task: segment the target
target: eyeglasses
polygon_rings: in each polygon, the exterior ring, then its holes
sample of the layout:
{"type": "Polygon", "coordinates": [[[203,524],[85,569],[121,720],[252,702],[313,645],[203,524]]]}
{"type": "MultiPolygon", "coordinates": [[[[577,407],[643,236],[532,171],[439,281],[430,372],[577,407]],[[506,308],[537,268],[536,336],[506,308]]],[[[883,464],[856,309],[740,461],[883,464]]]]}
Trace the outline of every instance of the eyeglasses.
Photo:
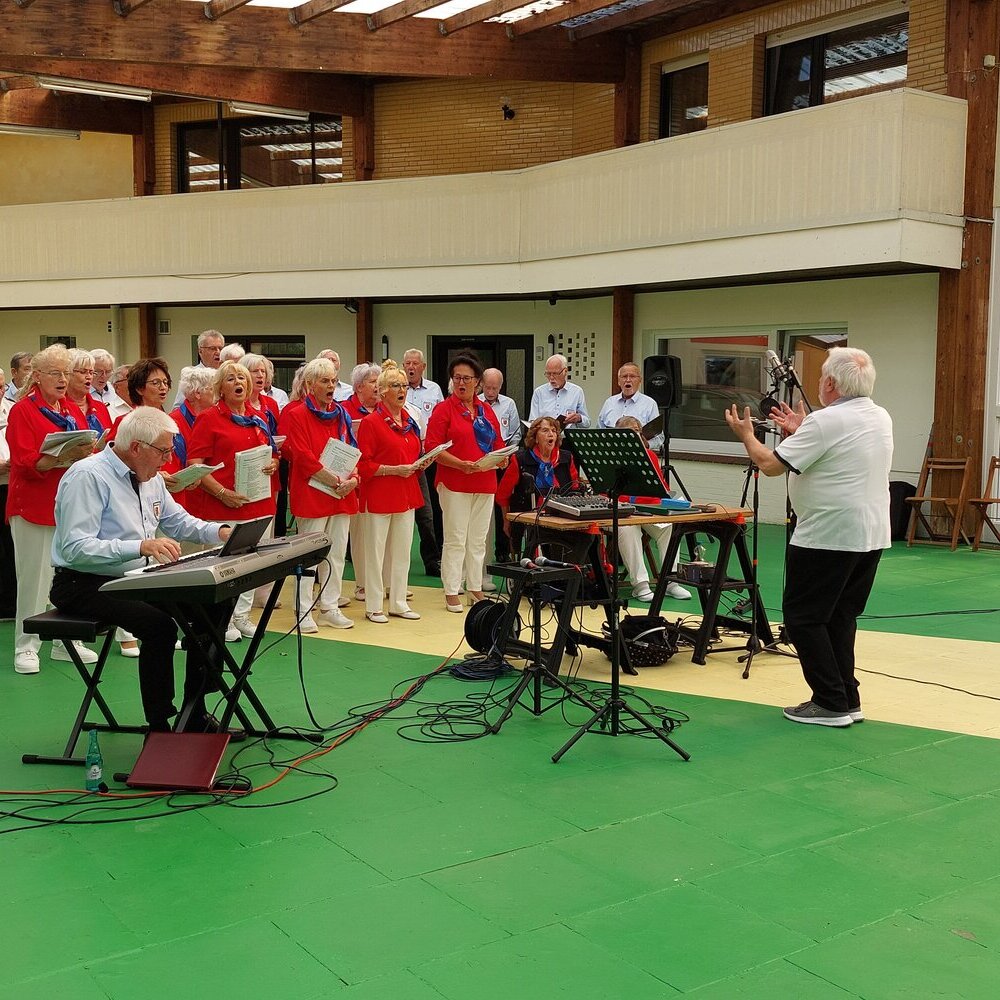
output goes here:
{"type": "Polygon", "coordinates": [[[49,371],[41,372],[40,374],[53,378],[59,379],[60,378],[69,378],[71,373],[60,370],[51,370],[49,371]]]}
{"type": "Polygon", "coordinates": [[[172,385],[169,379],[156,379],[152,380],[148,380],[145,384],[147,387],[162,388],[168,388],[172,385]]]}
{"type": "Polygon", "coordinates": [[[95,370],[91,368],[90,369],[84,368],[78,368],[74,370],[74,373],[93,376],[95,374],[95,370]]]}
{"type": "Polygon", "coordinates": [[[172,446],[167,448],[161,448],[149,442],[144,441],[140,441],[140,443],[160,453],[162,460],[167,461],[174,453],[174,449],[172,446]]]}
{"type": "Polygon", "coordinates": [[[545,373],[546,377],[554,377],[562,374],[569,370],[565,367],[554,371],[550,370],[546,370],[545,373]]]}
{"type": "Polygon", "coordinates": [[[403,389],[408,388],[408,382],[394,382],[386,383],[386,388],[391,389],[403,389]]]}
{"type": "Polygon", "coordinates": [[[459,383],[468,383],[478,381],[477,377],[474,375],[452,375],[452,381],[459,383]]]}

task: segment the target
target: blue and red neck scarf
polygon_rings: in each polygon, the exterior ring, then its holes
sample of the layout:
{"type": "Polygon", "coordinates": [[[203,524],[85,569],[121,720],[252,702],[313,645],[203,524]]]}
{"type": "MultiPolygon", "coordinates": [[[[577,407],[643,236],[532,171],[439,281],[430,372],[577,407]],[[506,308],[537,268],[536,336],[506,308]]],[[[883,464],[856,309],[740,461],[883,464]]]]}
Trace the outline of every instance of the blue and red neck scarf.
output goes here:
{"type": "Polygon", "coordinates": [[[320,408],[312,395],[308,393],[304,398],[305,405],[309,412],[322,421],[339,421],[338,438],[356,448],[357,444],[353,431],[351,419],[344,408],[338,402],[333,402],[331,408],[326,410],[320,408]]]}

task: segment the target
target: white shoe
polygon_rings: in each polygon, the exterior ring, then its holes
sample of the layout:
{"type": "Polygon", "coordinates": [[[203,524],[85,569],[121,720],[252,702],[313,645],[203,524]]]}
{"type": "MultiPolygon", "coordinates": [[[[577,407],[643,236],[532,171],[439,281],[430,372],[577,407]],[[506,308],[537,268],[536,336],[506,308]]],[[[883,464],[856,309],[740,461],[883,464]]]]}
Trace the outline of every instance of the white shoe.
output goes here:
{"type": "MultiPolygon", "coordinates": [[[[51,657],[52,660],[68,661],[72,662],[72,659],[63,642],[57,640],[52,642],[51,657]]],[[[86,664],[91,664],[96,663],[98,659],[98,655],[78,641],[73,642],[82,662],[86,664]]]]}
{"type": "Polygon", "coordinates": [[[179,650],[183,649],[182,639],[178,639],[175,643],[174,649],[179,650]]]}
{"type": "Polygon", "coordinates": [[[641,602],[648,603],[652,602],[654,595],[647,582],[634,586],[632,594],[633,598],[641,602]]]}
{"type": "Polygon", "coordinates": [[[389,612],[389,616],[410,620],[420,620],[421,615],[411,609],[408,609],[402,612],[389,612]]]}
{"type": "Polygon", "coordinates": [[[364,602],[366,598],[365,592],[365,588],[356,588],[354,592],[354,601],[364,602]]]}
{"type": "Polygon", "coordinates": [[[348,607],[352,603],[350,598],[342,595],[338,599],[337,605],[339,609],[340,608],[348,607]]]}
{"type": "Polygon", "coordinates": [[[337,609],[331,609],[321,612],[320,617],[323,623],[337,629],[351,629],[355,623],[337,609]]]}
{"type": "Polygon", "coordinates": [[[319,630],[318,626],[314,619],[310,616],[306,616],[299,621],[298,626],[299,631],[304,634],[310,634],[317,633],[319,630]]]}
{"type": "Polygon", "coordinates": [[[38,654],[33,650],[28,650],[24,652],[16,654],[14,660],[14,668],[17,673],[22,674],[36,674],[40,672],[40,667],[38,654]]]}
{"type": "Polygon", "coordinates": [[[225,631],[225,641],[228,643],[234,643],[242,641],[242,634],[238,628],[231,626],[225,631]]]}
{"type": "Polygon", "coordinates": [[[230,627],[235,628],[239,631],[241,635],[249,638],[254,636],[257,626],[248,616],[234,616],[231,620],[230,627]]]}
{"type": "Polygon", "coordinates": [[[379,624],[388,623],[388,618],[384,612],[378,611],[380,612],[366,612],[366,617],[368,621],[379,624]]]}
{"type": "Polygon", "coordinates": [[[482,583],[481,591],[485,593],[492,593],[497,591],[497,587],[493,580],[488,578],[482,583]]]}
{"type": "Polygon", "coordinates": [[[690,600],[692,596],[690,592],[675,582],[671,581],[666,588],[666,596],[670,597],[676,600],[690,600]]]}
{"type": "Polygon", "coordinates": [[[127,647],[123,645],[120,645],[120,653],[123,657],[132,658],[138,658],[140,654],[138,646],[131,646],[127,647]]]}

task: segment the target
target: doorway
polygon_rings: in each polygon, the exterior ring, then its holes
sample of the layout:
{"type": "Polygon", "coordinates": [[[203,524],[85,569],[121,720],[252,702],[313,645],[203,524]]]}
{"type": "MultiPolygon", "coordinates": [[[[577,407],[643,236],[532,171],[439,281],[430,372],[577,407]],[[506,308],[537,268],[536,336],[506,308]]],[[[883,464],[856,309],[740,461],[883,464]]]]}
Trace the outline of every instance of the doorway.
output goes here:
{"type": "Polygon", "coordinates": [[[534,337],[527,335],[469,336],[454,335],[450,336],[433,336],[429,338],[431,369],[430,377],[439,384],[444,394],[448,394],[447,376],[448,366],[452,358],[458,354],[472,352],[480,358],[485,368],[495,367],[504,373],[504,384],[502,392],[514,399],[521,419],[527,419],[532,391],[532,354],[534,347],[534,337]]]}

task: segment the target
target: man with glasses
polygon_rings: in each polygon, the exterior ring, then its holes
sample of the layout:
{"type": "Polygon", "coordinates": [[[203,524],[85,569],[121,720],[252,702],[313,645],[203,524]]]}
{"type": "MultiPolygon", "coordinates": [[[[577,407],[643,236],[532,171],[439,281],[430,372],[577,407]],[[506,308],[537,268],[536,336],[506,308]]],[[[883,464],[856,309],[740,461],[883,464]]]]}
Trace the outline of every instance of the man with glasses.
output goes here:
{"type": "Polygon", "coordinates": [[[199,335],[197,345],[199,364],[203,367],[218,369],[221,363],[221,352],[226,343],[223,336],[218,330],[206,330],[199,335]]]}
{"type": "Polygon", "coordinates": [[[562,425],[578,426],[582,428],[590,428],[590,419],[582,389],[577,385],[568,381],[568,361],[564,355],[555,354],[548,359],[545,366],[546,383],[537,387],[532,396],[529,414],[529,423],[542,416],[556,418],[562,425]]]}
{"type": "MultiPolygon", "coordinates": [[[[617,377],[620,393],[610,397],[603,404],[598,417],[598,428],[614,428],[622,417],[628,416],[636,419],[642,427],[659,417],[659,407],[653,399],[639,391],[642,379],[639,367],[635,362],[630,361],[625,363],[619,368],[617,377]]],[[[659,449],[664,437],[660,434],[649,440],[649,445],[655,452],[659,449]]]]}
{"type": "Polygon", "coordinates": [[[116,366],[114,356],[104,349],[98,348],[90,351],[93,362],[93,380],[90,390],[90,394],[99,401],[109,407],[115,396],[112,379],[116,366]]]}
{"type": "Polygon", "coordinates": [[[31,372],[31,364],[33,355],[29,352],[17,352],[12,357],[10,363],[9,379],[3,396],[12,402],[16,400],[18,391],[22,388],[29,377],[31,372]]]}
{"type": "Polygon", "coordinates": [[[131,365],[120,365],[114,370],[111,381],[111,386],[113,390],[112,400],[107,405],[113,423],[130,411],[132,407],[129,401],[128,381],[131,365]]]}
{"type": "MultiPolygon", "coordinates": [[[[55,571],[50,597],[56,609],[88,616],[123,627],[140,640],[139,681],[145,719],[152,731],[169,731],[171,718],[177,711],[174,702],[173,656],[178,628],[167,612],[142,601],[101,593],[99,588],[109,580],[148,564],[173,562],[180,556],[180,546],[174,538],[212,545],[229,538],[230,526],[192,518],[169,494],[159,471],[172,454],[176,424],[168,415],[152,407],[137,407],[123,419],[117,430],[115,445],[75,464],[61,479],[56,497],[52,559],[55,571]]],[[[195,658],[189,656],[184,698],[195,703],[188,731],[211,731],[215,722],[206,712],[204,697],[208,684],[195,658]]]]}

